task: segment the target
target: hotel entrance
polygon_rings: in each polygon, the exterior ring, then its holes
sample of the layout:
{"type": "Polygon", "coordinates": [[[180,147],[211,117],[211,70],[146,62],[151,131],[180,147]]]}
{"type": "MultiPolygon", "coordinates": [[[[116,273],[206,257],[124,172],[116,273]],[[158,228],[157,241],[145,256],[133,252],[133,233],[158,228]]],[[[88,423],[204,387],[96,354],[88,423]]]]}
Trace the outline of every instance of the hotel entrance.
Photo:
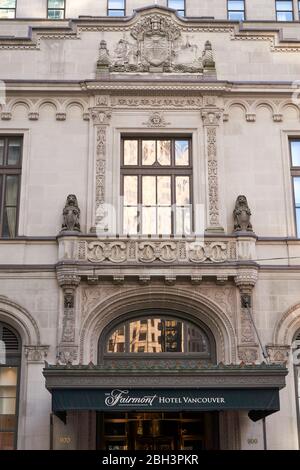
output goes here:
{"type": "Polygon", "coordinates": [[[150,451],[193,450],[197,451],[204,450],[217,450],[219,447],[219,412],[137,412],[119,413],[114,412],[110,413],[97,413],[97,448],[103,450],[141,450],[150,451]]]}

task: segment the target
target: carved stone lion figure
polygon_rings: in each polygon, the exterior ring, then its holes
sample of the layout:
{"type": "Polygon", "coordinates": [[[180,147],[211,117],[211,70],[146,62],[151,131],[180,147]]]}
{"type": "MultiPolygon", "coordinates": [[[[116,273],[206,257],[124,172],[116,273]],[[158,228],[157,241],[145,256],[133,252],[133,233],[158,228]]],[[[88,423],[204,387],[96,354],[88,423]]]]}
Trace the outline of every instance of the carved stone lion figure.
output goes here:
{"type": "Polygon", "coordinates": [[[63,210],[63,216],[64,222],[62,226],[62,231],[79,231],[80,233],[80,225],[79,221],[80,215],[80,209],[79,209],[76,195],[72,194],[70,194],[67,198],[65,206],[63,210]]]}
{"type": "Polygon", "coordinates": [[[250,211],[246,197],[243,195],[239,195],[236,201],[235,208],[233,213],[234,217],[234,230],[237,231],[253,231],[251,222],[250,221],[251,211],[250,211]]]}

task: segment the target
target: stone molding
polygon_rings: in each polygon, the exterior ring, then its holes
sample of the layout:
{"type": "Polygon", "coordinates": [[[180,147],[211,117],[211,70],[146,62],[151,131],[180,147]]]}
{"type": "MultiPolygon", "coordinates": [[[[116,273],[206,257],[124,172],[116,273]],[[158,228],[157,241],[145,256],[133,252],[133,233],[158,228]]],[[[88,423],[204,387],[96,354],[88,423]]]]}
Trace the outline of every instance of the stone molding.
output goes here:
{"type": "Polygon", "coordinates": [[[171,124],[171,123],[166,121],[163,114],[160,112],[154,112],[149,115],[148,121],[142,123],[144,125],[149,128],[164,128],[171,124]]]}

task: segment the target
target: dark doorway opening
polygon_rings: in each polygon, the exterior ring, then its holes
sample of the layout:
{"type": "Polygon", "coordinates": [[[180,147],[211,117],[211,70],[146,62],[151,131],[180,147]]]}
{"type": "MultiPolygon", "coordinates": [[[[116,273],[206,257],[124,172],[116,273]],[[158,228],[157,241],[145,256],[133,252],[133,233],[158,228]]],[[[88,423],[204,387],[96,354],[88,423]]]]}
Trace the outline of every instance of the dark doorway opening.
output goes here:
{"type": "Polygon", "coordinates": [[[145,450],[150,451],[191,450],[215,450],[219,449],[219,412],[134,412],[122,413],[114,412],[112,413],[97,413],[97,449],[106,450],[145,450]]]}

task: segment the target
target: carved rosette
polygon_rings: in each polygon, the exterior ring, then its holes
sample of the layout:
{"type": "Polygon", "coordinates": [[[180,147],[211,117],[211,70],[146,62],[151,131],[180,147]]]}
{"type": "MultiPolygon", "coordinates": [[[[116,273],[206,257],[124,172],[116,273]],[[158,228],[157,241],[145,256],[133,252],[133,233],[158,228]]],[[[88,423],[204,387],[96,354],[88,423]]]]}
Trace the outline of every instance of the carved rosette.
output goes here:
{"type": "Polygon", "coordinates": [[[235,282],[240,291],[240,300],[239,333],[238,358],[243,362],[250,363],[258,361],[259,357],[259,352],[256,340],[255,330],[253,325],[252,294],[253,289],[257,281],[258,275],[256,269],[245,270],[240,271],[235,278],[235,282]]]}
{"type": "Polygon", "coordinates": [[[25,347],[25,357],[27,358],[27,362],[30,363],[44,363],[44,362],[47,357],[49,349],[49,345],[28,345],[26,346],[25,347]]]}
{"type": "Polygon", "coordinates": [[[208,220],[209,224],[208,231],[221,232],[225,230],[220,226],[219,216],[219,199],[218,176],[217,142],[217,131],[221,115],[221,111],[214,107],[210,108],[204,108],[201,110],[206,142],[206,156],[208,168],[208,220]]]}
{"type": "Polygon", "coordinates": [[[72,363],[77,357],[76,332],[76,314],[75,295],[76,289],[80,282],[80,276],[73,272],[58,272],[57,275],[58,282],[63,290],[63,309],[62,328],[61,341],[58,350],[58,354],[57,354],[59,362],[64,363],[72,363]],[[68,357],[68,361],[64,359],[68,357]]]}
{"type": "MultiPolygon", "coordinates": [[[[96,147],[95,168],[96,179],[95,190],[96,191],[95,198],[95,226],[90,230],[93,232],[105,232],[106,228],[104,219],[105,217],[105,180],[106,166],[107,144],[107,127],[109,126],[111,118],[111,111],[106,108],[102,108],[99,106],[91,109],[91,117],[95,128],[96,142],[95,149],[96,147]]],[[[108,97],[102,96],[102,101],[98,100],[97,103],[108,103],[108,97]]]]}

